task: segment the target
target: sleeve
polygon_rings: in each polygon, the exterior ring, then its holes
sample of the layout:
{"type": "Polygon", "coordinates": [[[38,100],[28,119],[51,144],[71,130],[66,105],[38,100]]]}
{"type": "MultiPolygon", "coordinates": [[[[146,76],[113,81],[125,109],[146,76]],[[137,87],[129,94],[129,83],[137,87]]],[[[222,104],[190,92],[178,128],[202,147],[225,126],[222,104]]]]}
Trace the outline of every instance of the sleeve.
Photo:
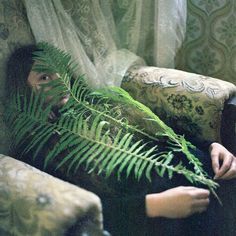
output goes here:
{"type": "Polygon", "coordinates": [[[115,197],[104,199],[103,205],[104,211],[104,216],[105,228],[113,234],[116,235],[146,235],[148,219],[145,212],[145,199],[146,193],[142,193],[136,196],[132,195],[120,197],[115,197]],[[106,225],[106,222],[109,222],[109,225],[106,225]],[[111,213],[113,216],[109,217],[111,213]]]}
{"type": "Polygon", "coordinates": [[[202,151],[207,152],[209,151],[209,148],[212,143],[211,141],[206,141],[205,143],[204,141],[204,145],[203,143],[201,147],[202,151]]]}

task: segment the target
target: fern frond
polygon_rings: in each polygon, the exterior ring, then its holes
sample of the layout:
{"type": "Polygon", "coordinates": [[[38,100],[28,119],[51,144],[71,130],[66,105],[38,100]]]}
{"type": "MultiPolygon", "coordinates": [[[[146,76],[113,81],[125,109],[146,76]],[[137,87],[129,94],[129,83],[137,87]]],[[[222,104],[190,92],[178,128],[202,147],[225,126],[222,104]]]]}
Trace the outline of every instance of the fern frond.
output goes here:
{"type": "Polygon", "coordinates": [[[45,86],[50,86],[53,88],[42,96],[44,100],[49,95],[53,98],[48,107],[44,108],[45,102],[39,98],[39,94],[31,94],[29,99],[18,97],[15,100],[16,117],[10,121],[14,124],[14,133],[16,136],[17,143],[21,143],[33,128],[34,134],[30,136],[31,139],[25,148],[25,152],[35,150],[35,156],[52,137],[57,137],[57,143],[51,148],[44,161],[45,168],[53,161],[57,160],[57,168],[66,166],[69,173],[72,171],[76,172],[81,165],[85,166],[89,172],[96,171],[98,174],[105,173],[108,178],[112,173],[116,173],[119,178],[123,172],[128,176],[132,173],[139,180],[143,175],[151,181],[151,174],[154,170],[158,175],[162,176],[166,174],[171,178],[175,173],[184,175],[190,182],[200,183],[208,186],[211,190],[217,187],[216,183],[208,178],[207,174],[203,171],[200,161],[189,152],[190,143],[185,140],[183,136],[178,135],[155,115],[149,108],[131,98],[129,94],[118,88],[114,88],[104,91],[93,91],[86,83],[83,76],[75,77],[75,63],[71,62],[71,57],[66,53],[46,43],[39,44],[40,51],[35,52],[35,59],[37,62],[34,67],[35,71],[49,73],[56,73],[59,79],[45,86]],[[152,134],[145,131],[145,127],[130,124],[119,112],[125,106],[129,106],[142,112],[145,119],[159,127],[159,134],[152,134]],[[57,122],[51,123],[47,120],[52,106],[55,105],[62,95],[70,93],[70,99],[60,110],[62,115],[58,118],[57,122]],[[175,167],[172,163],[176,152],[182,152],[193,165],[195,172],[187,169],[180,161],[175,167]],[[166,151],[159,151],[156,146],[150,146],[150,141],[158,142],[161,136],[168,139],[166,151]],[[137,138],[137,134],[143,138],[141,139],[137,138]],[[64,155],[61,160],[57,158],[64,155]]]}
{"type": "MultiPolygon", "coordinates": [[[[140,134],[141,137],[145,137],[154,141],[157,142],[160,140],[158,138],[145,132],[141,129],[129,124],[128,121],[124,122],[120,119],[118,117],[114,117],[114,114],[105,107],[108,106],[115,106],[105,97],[99,97],[93,94],[94,91],[87,85],[83,76],[76,77],[75,72],[71,69],[75,67],[75,64],[70,62],[71,56],[63,51],[47,43],[39,43],[38,47],[41,51],[35,53],[35,59],[37,62],[33,68],[35,71],[49,73],[56,73],[60,80],[61,86],[61,90],[65,90],[65,93],[70,94],[71,100],[73,99],[72,105],[74,110],[79,110],[79,112],[86,112],[86,111],[95,115],[101,115],[101,118],[107,120],[115,125],[133,133],[140,134]],[[71,85],[70,80],[73,84],[71,85]]],[[[49,91],[53,95],[58,94],[53,90],[49,91]]],[[[66,110],[68,110],[67,106],[62,109],[62,113],[66,110]]]]}
{"type": "Polygon", "coordinates": [[[96,91],[95,94],[99,95],[104,97],[105,96],[117,102],[131,106],[139,110],[145,114],[147,119],[151,122],[153,122],[158,126],[160,131],[155,135],[160,136],[166,137],[168,138],[168,142],[172,150],[176,152],[181,152],[186,155],[187,158],[191,164],[193,164],[195,170],[197,174],[202,175],[202,174],[206,174],[202,167],[202,163],[189,151],[189,147],[190,148],[194,149],[195,147],[190,142],[186,141],[184,137],[175,133],[172,128],[168,126],[156,115],[146,106],[136,100],[133,99],[126,91],[121,88],[117,87],[111,87],[96,91]]]}
{"type": "Polygon", "coordinates": [[[73,74],[70,69],[72,63],[70,63],[70,56],[64,52],[48,44],[41,44],[41,49],[43,49],[43,53],[39,58],[45,58],[49,60],[45,64],[54,69],[59,75],[61,80],[67,88],[71,96],[79,106],[79,112],[89,112],[96,115],[100,115],[102,119],[106,120],[110,123],[124,129],[128,132],[141,134],[141,136],[158,142],[161,135],[164,136],[168,138],[170,149],[174,149],[177,152],[182,152],[186,156],[190,163],[192,163],[197,174],[204,176],[206,174],[203,169],[201,163],[188,149],[194,147],[182,137],[178,135],[147,107],[141,103],[133,99],[127,92],[120,88],[116,87],[103,90],[101,94],[97,94],[88,87],[84,79],[80,77],[77,81],[80,83],[74,83],[71,89],[68,80],[73,74]],[[145,118],[150,120],[150,122],[154,122],[159,131],[160,135],[152,135],[149,133],[144,132],[142,128],[133,126],[126,122],[124,122],[113,114],[108,111],[101,102],[95,102],[101,98],[105,104],[109,104],[110,100],[114,101],[125,106],[132,106],[145,114],[145,118]],[[46,52],[47,56],[44,56],[46,52]],[[52,63],[54,63],[52,67],[52,63]]]}
{"type": "MultiPolygon", "coordinates": [[[[48,141],[57,133],[57,143],[49,152],[45,160],[45,167],[58,156],[70,150],[62,160],[57,160],[57,169],[65,165],[76,172],[81,165],[85,165],[89,171],[95,171],[99,173],[105,173],[108,178],[115,171],[119,177],[124,171],[127,177],[134,172],[135,179],[140,179],[144,174],[151,182],[151,173],[154,171],[163,176],[167,171],[170,178],[175,173],[183,175],[192,182],[205,184],[214,189],[217,185],[214,181],[198,175],[188,170],[181,164],[174,166],[170,163],[174,156],[171,152],[167,153],[158,153],[158,147],[146,148],[147,144],[142,140],[134,141],[133,134],[127,133],[124,136],[120,130],[113,138],[110,138],[109,123],[105,121],[101,121],[99,115],[94,119],[91,117],[84,117],[83,114],[77,116],[77,119],[72,119],[68,116],[63,116],[55,123],[48,122],[43,109],[38,109],[41,111],[36,114],[32,112],[34,109],[34,101],[38,101],[38,95],[33,95],[30,100],[26,110],[17,110],[18,117],[17,120],[17,129],[19,138],[23,139],[29,135],[29,130],[21,127],[25,124],[24,120],[33,124],[33,128],[34,135],[30,136],[31,141],[26,144],[25,151],[29,151],[33,149],[38,153],[48,141]]],[[[20,108],[16,105],[18,109],[20,108]]]]}

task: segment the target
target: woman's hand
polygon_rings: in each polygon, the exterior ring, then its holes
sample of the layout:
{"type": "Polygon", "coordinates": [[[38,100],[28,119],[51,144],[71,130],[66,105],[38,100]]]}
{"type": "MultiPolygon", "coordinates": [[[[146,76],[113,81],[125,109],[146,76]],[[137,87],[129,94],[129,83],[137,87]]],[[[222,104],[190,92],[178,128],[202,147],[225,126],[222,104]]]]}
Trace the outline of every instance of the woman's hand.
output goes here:
{"type": "Polygon", "coordinates": [[[163,192],[159,193],[150,194],[146,195],[146,213],[148,217],[155,217],[178,218],[185,218],[195,213],[200,213],[206,210],[209,204],[209,199],[210,191],[201,188],[191,187],[185,187],[181,186],[179,187],[173,188],[163,192]]]}
{"type": "Polygon", "coordinates": [[[212,167],[215,174],[214,179],[231,179],[236,177],[236,157],[225,148],[225,147],[218,143],[212,143],[209,148],[210,154],[211,155],[212,167]],[[222,161],[222,165],[221,163],[222,161]]]}

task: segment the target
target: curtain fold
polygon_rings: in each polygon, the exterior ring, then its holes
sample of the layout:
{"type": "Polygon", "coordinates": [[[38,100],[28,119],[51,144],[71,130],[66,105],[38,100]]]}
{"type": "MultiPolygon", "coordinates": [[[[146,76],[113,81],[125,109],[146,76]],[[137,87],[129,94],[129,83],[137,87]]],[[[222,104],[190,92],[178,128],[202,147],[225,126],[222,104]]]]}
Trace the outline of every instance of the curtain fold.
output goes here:
{"type": "Polygon", "coordinates": [[[130,66],[147,64],[173,68],[176,53],[182,42],[185,34],[186,14],[186,0],[99,0],[39,0],[25,0],[27,14],[36,42],[45,41],[52,43],[56,46],[70,53],[79,66],[78,73],[85,74],[90,84],[95,87],[114,86],[119,86],[125,73],[130,66]]]}
{"type": "Polygon", "coordinates": [[[186,26],[187,10],[186,1],[180,0],[155,0],[155,24],[154,28],[155,36],[154,44],[156,54],[154,56],[154,63],[160,67],[164,67],[173,68],[175,67],[175,56],[180,48],[185,37],[186,30],[186,26]]]}

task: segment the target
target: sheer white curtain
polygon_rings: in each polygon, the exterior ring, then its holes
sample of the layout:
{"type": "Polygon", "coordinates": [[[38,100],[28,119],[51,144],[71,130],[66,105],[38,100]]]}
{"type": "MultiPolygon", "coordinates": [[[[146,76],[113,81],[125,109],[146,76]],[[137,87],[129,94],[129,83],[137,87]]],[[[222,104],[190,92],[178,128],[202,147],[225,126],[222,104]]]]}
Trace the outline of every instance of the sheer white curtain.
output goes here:
{"type": "Polygon", "coordinates": [[[25,4],[29,21],[34,35],[37,42],[42,41],[47,41],[69,52],[78,63],[80,72],[86,74],[90,84],[96,87],[120,85],[122,78],[129,67],[138,64],[145,64],[145,60],[148,64],[164,67],[174,67],[174,61],[176,53],[184,38],[185,33],[186,9],[186,0],[79,0],[25,0],[25,4]]]}

